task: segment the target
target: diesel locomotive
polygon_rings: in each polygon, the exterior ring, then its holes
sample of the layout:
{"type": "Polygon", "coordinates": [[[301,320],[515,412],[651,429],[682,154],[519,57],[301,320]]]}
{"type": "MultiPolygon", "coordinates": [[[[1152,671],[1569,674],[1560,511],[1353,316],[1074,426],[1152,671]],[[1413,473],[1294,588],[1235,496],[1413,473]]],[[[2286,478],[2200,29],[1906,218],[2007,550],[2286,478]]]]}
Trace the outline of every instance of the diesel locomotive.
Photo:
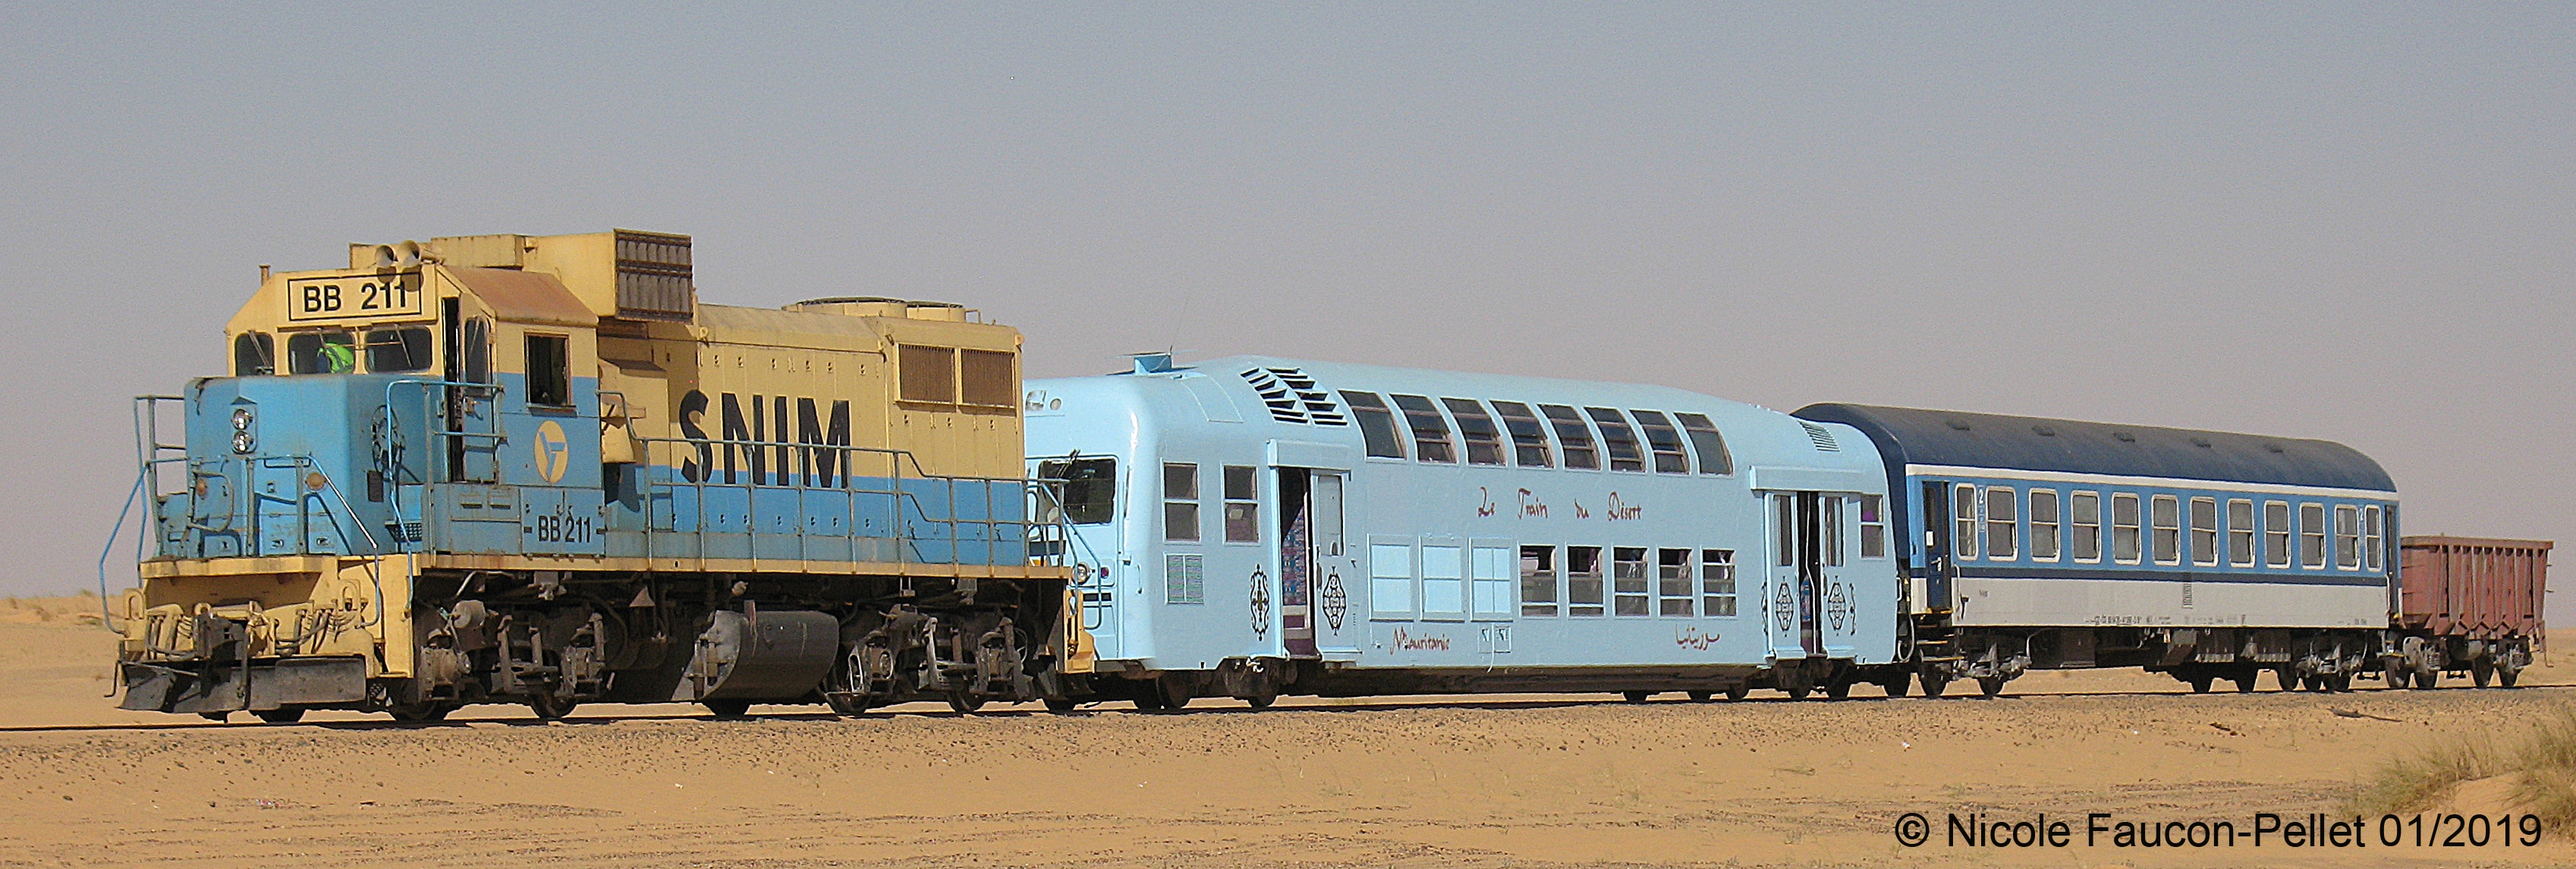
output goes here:
{"type": "Polygon", "coordinates": [[[346,268],[270,273],[225,328],[231,374],[193,380],[180,395],[137,398],[140,466],[135,493],[151,510],[140,585],[122,596],[120,672],[125,708],[290,721],[311,709],[383,710],[405,720],[433,720],[466,703],[522,703],[549,719],[584,703],[694,702],[733,715],[757,702],[824,703],[845,712],[906,700],[941,699],[959,709],[1035,698],[1078,643],[1064,618],[1069,572],[1048,548],[1064,538],[1030,519],[1054,495],[1022,478],[1019,332],[955,304],[858,297],[821,298],[774,310],[699,303],[688,236],[622,230],[562,236],[484,235],[351,247],[346,268]]]}

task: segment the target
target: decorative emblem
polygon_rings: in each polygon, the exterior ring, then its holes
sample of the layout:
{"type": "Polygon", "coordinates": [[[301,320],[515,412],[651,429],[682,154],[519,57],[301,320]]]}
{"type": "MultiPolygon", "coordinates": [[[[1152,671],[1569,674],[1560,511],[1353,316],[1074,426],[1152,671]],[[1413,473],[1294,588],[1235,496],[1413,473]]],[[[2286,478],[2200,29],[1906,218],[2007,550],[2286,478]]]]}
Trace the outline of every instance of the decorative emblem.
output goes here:
{"type": "Polygon", "coordinates": [[[570,465],[568,436],[562,427],[554,420],[546,420],[538,427],[532,446],[534,470],[546,483],[559,483],[564,477],[570,465]]]}
{"type": "Polygon", "coordinates": [[[1787,632],[1795,626],[1796,614],[1794,594],[1790,584],[1782,583],[1777,586],[1774,609],[1779,631],[1787,632]]]}
{"type": "Polygon", "coordinates": [[[1271,593],[1269,580],[1265,573],[1257,565],[1250,576],[1250,623],[1256,638],[1265,637],[1271,621],[1271,593]]]}
{"type": "Polygon", "coordinates": [[[1348,607],[1348,598],[1336,569],[1329,572],[1320,596],[1323,609],[1330,628],[1338,633],[1342,628],[1345,614],[1348,607]]]}
{"type": "Polygon", "coordinates": [[[1832,631],[1841,632],[1845,630],[1845,625],[1855,613],[1855,607],[1847,596],[1845,584],[1835,580],[1829,587],[1829,592],[1825,602],[1825,608],[1832,631]]]}

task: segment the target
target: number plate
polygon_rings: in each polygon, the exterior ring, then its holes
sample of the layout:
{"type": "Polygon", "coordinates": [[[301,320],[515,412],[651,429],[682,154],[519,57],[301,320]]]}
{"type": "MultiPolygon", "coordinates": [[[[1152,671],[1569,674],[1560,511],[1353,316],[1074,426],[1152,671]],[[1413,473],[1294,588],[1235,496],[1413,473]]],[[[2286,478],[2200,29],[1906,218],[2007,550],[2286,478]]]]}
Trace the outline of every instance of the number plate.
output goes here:
{"type": "Polygon", "coordinates": [[[420,272],[394,274],[290,279],[286,282],[287,321],[307,322],[362,319],[368,320],[424,316],[426,308],[420,272]]]}

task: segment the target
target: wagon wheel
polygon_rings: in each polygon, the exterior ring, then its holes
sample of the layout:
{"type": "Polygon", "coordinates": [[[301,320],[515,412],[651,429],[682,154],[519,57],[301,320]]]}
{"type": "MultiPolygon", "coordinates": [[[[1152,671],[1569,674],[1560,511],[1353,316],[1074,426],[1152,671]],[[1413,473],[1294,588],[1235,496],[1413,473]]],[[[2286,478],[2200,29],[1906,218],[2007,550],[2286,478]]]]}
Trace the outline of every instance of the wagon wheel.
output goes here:
{"type": "Polygon", "coordinates": [[[1840,679],[1836,679],[1823,686],[1823,692],[1828,699],[1835,700],[1847,699],[1850,690],[1851,682],[1840,679]]]}
{"type": "Polygon", "coordinates": [[[2516,687],[2520,667],[2502,667],[2497,669],[2497,675],[2500,687],[2509,689],[2516,687]]]}
{"type": "Polygon", "coordinates": [[[1625,702],[1632,704],[1643,704],[1652,696],[1654,692],[1631,690],[1622,693],[1625,702]]]}
{"type": "Polygon", "coordinates": [[[442,721],[456,706],[432,701],[425,701],[417,704],[402,704],[393,706],[387,710],[396,721],[407,723],[428,723],[442,721]]]}
{"type": "Polygon", "coordinates": [[[748,717],[748,711],[752,702],[746,699],[709,699],[700,701],[717,719],[739,719],[748,717]]]}
{"type": "Polygon", "coordinates": [[[2472,663],[2470,667],[2471,678],[2474,686],[2478,688],[2487,688],[2491,680],[2495,669],[2491,661],[2486,659],[2481,659],[2472,663]]]}
{"type": "Polygon", "coordinates": [[[1978,682],[1982,695],[1987,698],[1999,696],[2005,684],[2006,680],[2000,676],[1979,678],[1978,682]]]}
{"type": "Polygon", "coordinates": [[[1060,713],[1073,711],[1079,705],[1078,701],[1068,697],[1050,695],[1043,698],[1042,702],[1048,711],[1060,713]]]}
{"type": "Polygon", "coordinates": [[[1690,691],[1685,693],[1692,702],[1702,703],[1709,702],[1714,695],[1709,691],[1690,691]]]}
{"type": "Polygon", "coordinates": [[[2250,693],[2254,691],[2260,670],[2255,668],[2246,668],[2236,672],[2230,679],[2236,687],[2239,693],[2250,693]]]}
{"type": "Polygon", "coordinates": [[[2213,675],[2205,672],[2196,673],[2189,677],[2188,683],[2193,693],[2204,694],[2209,692],[2215,680],[2213,675]]]}
{"type": "Polygon", "coordinates": [[[2429,665],[2415,670],[2412,687],[2421,690],[2428,690],[2437,688],[2442,674],[2440,670],[2429,665]]]}
{"type": "Polygon", "coordinates": [[[2353,674],[2347,671],[2337,673],[2325,678],[2326,686],[2330,692],[2339,693],[2348,693],[2351,689],[2353,674]]]}
{"type": "Polygon", "coordinates": [[[974,713],[985,704],[986,698],[980,695],[971,694],[963,690],[952,690],[945,695],[946,702],[953,711],[961,715],[974,713]]]}
{"type": "Polygon", "coordinates": [[[2285,666],[2273,669],[2278,690],[2286,692],[2298,690],[2300,680],[2291,667],[2285,666]]]}
{"type": "Polygon", "coordinates": [[[1791,699],[1797,699],[1802,700],[1806,698],[1812,693],[1814,686],[1802,683],[1786,686],[1779,688],[1789,695],[1791,699]]]}
{"type": "Polygon", "coordinates": [[[306,710],[299,708],[280,708],[269,710],[261,710],[255,711],[254,715],[264,722],[274,724],[291,724],[300,721],[303,717],[306,710]]]}
{"type": "Polygon", "coordinates": [[[2397,659],[2392,658],[2384,667],[2383,678],[2385,687],[2391,689],[2399,689],[2407,687],[2412,673],[2397,659]]]}
{"type": "Polygon", "coordinates": [[[527,702],[533,714],[541,720],[550,721],[561,720],[570,714],[577,705],[574,701],[558,697],[550,690],[542,690],[529,696],[527,702]]]}
{"type": "Polygon", "coordinates": [[[1890,698],[1897,698],[1906,696],[1913,678],[1911,671],[1897,670],[1893,674],[1886,677],[1878,683],[1890,698]]]}
{"type": "Polygon", "coordinates": [[[1925,672],[1921,677],[1921,684],[1923,696],[1927,698],[1939,698],[1943,696],[1949,679],[1944,676],[1940,676],[1925,672]]]}
{"type": "Polygon", "coordinates": [[[1742,701],[1749,695],[1749,686],[1739,683],[1727,689],[1724,693],[1729,701],[1742,701]]]}

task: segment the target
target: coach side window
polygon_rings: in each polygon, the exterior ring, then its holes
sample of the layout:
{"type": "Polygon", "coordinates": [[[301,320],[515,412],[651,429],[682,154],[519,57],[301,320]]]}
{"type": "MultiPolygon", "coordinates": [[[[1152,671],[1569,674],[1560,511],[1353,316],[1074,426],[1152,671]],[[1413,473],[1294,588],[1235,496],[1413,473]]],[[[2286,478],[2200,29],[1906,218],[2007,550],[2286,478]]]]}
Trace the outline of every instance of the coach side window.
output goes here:
{"type": "Polygon", "coordinates": [[[1500,465],[1504,463],[1500,432],[1480,404],[1473,400],[1453,398],[1441,399],[1457,422],[1466,453],[1468,463],[1476,465],[1500,465]]]}
{"type": "Polygon", "coordinates": [[[2363,539],[2362,547],[2366,570],[2376,572],[2383,569],[2383,549],[2385,533],[2383,508],[2377,504],[2364,508],[2363,539]]]}
{"type": "Polygon", "coordinates": [[[1632,412],[1645,436],[1654,459],[1656,473],[1689,474],[1688,459],[1679,433],[1663,414],[1654,411],[1638,410],[1632,412]]]}
{"type": "Polygon", "coordinates": [[[2030,535],[2029,556],[2034,561],[2055,561],[2059,558],[2061,546],[2061,532],[2058,490],[2035,488],[2028,492],[2030,535]]]}
{"type": "Polygon", "coordinates": [[[1884,497],[1877,495],[1862,495],[1860,499],[1860,557],[1864,559],[1884,558],[1886,554],[1886,518],[1884,514],[1884,497]]]}
{"type": "Polygon", "coordinates": [[[1494,401],[1493,405],[1514,445],[1516,467],[1548,468],[1553,466],[1550,448],[1542,425],[1528,405],[1514,402],[1494,401]]]}
{"type": "Polygon", "coordinates": [[[1698,459],[1699,473],[1707,475],[1728,475],[1733,473],[1732,457],[1723,437],[1707,416],[1694,413],[1677,413],[1673,415],[1681,425],[1698,459]]]}
{"type": "Polygon", "coordinates": [[[1222,472],[1223,498],[1223,519],[1226,543],[1256,543],[1260,540],[1258,515],[1257,482],[1258,476],[1255,468],[1244,466],[1224,466],[1222,472]]]}
{"type": "Polygon", "coordinates": [[[1953,507],[1953,530],[1952,553],[1955,560],[1968,560],[1976,558],[1978,554],[1978,500],[1975,486],[1971,484],[1958,484],[1954,490],[1953,507]]]}
{"type": "Polygon", "coordinates": [[[1391,398],[1403,413],[1414,436],[1417,456],[1420,462],[1454,464],[1457,460],[1452,445],[1447,422],[1429,399],[1419,395],[1392,394],[1391,398]]]}
{"type": "Polygon", "coordinates": [[[265,332],[250,331],[238,335],[234,343],[234,365],[233,374],[238,377],[275,375],[274,341],[272,336],[265,332]]]}
{"type": "Polygon", "coordinates": [[[1604,587],[1600,547],[1586,546],[1570,546],[1566,548],[1567,598],[1567,615],[1572,616],[1600,616],[1604,614],[1604,587]]]}
{"type": "Polygon", "coordinates": [[[2153,517],[2153,544],[2155,561],[2159,564],[2178,564],[2180,560],[2180,515],[2179,498],[2171,495],[2156,495],[2151,498],[2153,517]]]}
{"type": "Polygon", "coordinates": [[[1409,543],[1371,543],[1370,550],[1370,589],[1372,609],[1378,617],[1409,617],[1414,610],[1413,548],[1409,543]]]}
{"type": "Polygon", "coordinates": [[[2215,498],[2197,497],[2190,501],[2191,550],[2192,562],[2201,565],[2216,565],[2219,561],[2218,541],[2219,537],[2217,504],[2215,498]]]}
{"type": "Polygon", "coordinates": [[[2265,503],[2265,516],[2266,564],[2271,567],[2289,567],[2292,562],[2292,547],[2291,508],[2287,502],[2271,501],[2265,503]]]}
{"type": "Polygon", "coordinates": [[[2139,497],[2132,493],[2114,493],[2112,497],[2112,554],[2114,562],[2128,564],[2140,563],[2141,558],[2141,519],[2139,497]]]}
{"type": "Polygon", "coordinates": [[[2338,568],[2350,570],[2359,567],[2360,534],[2359,509],[2352,505],[2337,505],[2334,510],[2335,538],[2335,561],[2338,568]]]}
{"type": "Polygon", "coordinates": [[[2300,561],[2303,568],[2321,568],[2325,566],[2326,546],[2325,513],[2322,504],[2308,503],[2300,505],[2300,561]]]}
{"type": "Polygon", "coordinates": [[[2017,500],[2017,492],[2013,487],[1986,487],[1985,495],[1987,539],[1985,548],[1989,558],[1997,560],[2012,560],[2018,552],[2019,511],[2017,500]]]}
{"type": "Polygon", "coordinates": [[[1595,443],[1588,426],[1571,407],[1562,405],[1539,405],[1540,409],[1546,416],[1556,432],[1563,455],[1564,466],[1569,469],[1595,470],[1600,467],[1595,443]]]}
{"type": "Polygon", "coordinates": [[[1346,391],[1339,393],[1353,410],[1364,436],[1367,455],[1371,457],[1402,459],[1406,457],[1401,439],[1396,430],[1392,413],[1384,402],[1374,393],[1346,391]]]}
{"type": "Polygon", "coordinates": [[[2227,522],[2229,563],[2233,566],[2252,566],[2256,560],[2255,547],[2257,532],[2253,502],[2245,499],[2231,499],[2227,506],[2227,522]]]}
{"type": "Polygon", "coordinates": [[[1520,550],[1521,584],[1521,615],[1526,617],[1537,616],[1554,616],[1558,614],[1558,582],[1554,546],[1522,546],[1520,550]]]}
{"type": "Polygon", "coordinates": [[[1620,616],[1644,616],[1650,614],[1650,588],[1648,578],[1647,549],[1640,547],[1613,547],[1613,612],[1620,616]]]}
{"type": "Polygon", "coordinates": [[[2097,563],[2101,560],[2101,518],[2099,494],[2091,491],[2079,491],[2072,494],[2070,500],[2072,553],[2076,562],[2097,563]]]}
{"type": "Polygon", "coordinates": [[[1664,616],[1690,617],[1696,615],[1692,549],[1658,549],[1657,579],[1658,613],[1664,616]]]}
{"type": "Polygon", "coordinates": [[[1165,463],[1163,468],[1164,521],[1167,541],[1195,542],[1200,540],[1198,465],[1188,463],[1165,463]]]}
{"type": "Polygon", "coordinates": [[[1701,551],[1701,564],[1700,568],[1703,599],[1703,617],[1732,617],[1737,615],[1737,592],[1733,550],[1708,549],[1701,551]]]}
{"type": "Polygon", "coordinates": [[[1644,472],[1645,468],[1643,451],[1636,436],[1619,410],[1587,406],[1586,411],[1599,428],[1609,456],[1609,468],[1614,471],[1644,472]]]}

